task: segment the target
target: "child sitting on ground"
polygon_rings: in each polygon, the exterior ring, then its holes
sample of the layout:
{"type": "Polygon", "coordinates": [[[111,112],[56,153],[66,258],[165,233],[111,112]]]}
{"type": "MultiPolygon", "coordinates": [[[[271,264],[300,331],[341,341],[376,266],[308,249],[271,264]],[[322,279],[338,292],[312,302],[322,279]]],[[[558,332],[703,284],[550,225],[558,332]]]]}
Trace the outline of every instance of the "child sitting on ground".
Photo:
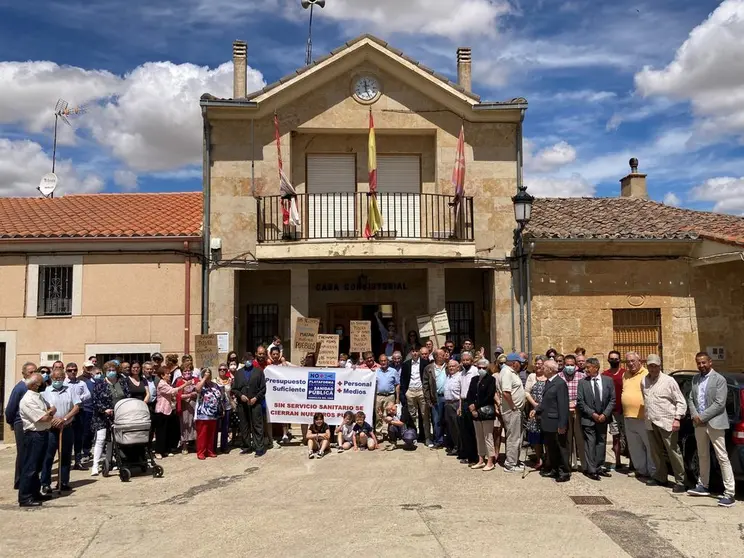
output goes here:
{"type": "Polygon", "coordinates": [[[330,428],[325,422],[323,413],[317,412],[313,418],[313,424],[311,424],[306,435],[309,459],[318,458],[322,458],[329,447],[330,443],[330,428]]]}
{"type": "Polygon", "coordinates": [[[343,422],[336,430],[338,446],[337,452],[341,453],[352,448],[353,446],[355,419],[354,413],[350,411],[346,411],[343,416],[343,422]]]}
{"type": "Polygon", "coordinates": [[[363,411],[358,411],[355,416],[356,422],[353,429],[354,433],[353,441],[354,451],[359,451],[360,448],[363,449],[373,450],[377,448],[378,442],[373,429],[370,424],[365,421],[366,416],[363,411]]]}
{"type": "Polygon", "coordinates": [[[387,451],[391,451],[395,450],[398,439],[401,439],[406,426],[402,419],[402,406],[393,402],[389,402],[385,410],[385,416],[382,418],[387,425],[388,431],[388,439],[391,445],[387,447],[387,451]]]}

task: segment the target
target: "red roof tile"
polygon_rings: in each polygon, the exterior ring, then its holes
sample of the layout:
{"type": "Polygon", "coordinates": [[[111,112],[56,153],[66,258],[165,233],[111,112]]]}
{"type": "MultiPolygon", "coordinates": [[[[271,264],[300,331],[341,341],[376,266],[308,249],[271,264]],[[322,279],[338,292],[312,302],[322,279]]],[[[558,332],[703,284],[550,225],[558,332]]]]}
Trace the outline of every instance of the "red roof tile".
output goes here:
{"type": "Polygon", "coordinates": [[[531,220],[526,230],[526,234],[535,238],[574,239],[694,239],[703,238],[730,244],[744,245],[744,218],[724,214],[678,208],[645,199],[619,197],[615,198],[546,198],[536,199],[533,205],[531,220]]]}
{"type": "Polygon", "coordinates": [[[202,236],[202,192],[184,193],[145,193],[68,195],[52,199],[38,198],[0,198],[0,239],[111,238],[186,237],[202,236]]]}

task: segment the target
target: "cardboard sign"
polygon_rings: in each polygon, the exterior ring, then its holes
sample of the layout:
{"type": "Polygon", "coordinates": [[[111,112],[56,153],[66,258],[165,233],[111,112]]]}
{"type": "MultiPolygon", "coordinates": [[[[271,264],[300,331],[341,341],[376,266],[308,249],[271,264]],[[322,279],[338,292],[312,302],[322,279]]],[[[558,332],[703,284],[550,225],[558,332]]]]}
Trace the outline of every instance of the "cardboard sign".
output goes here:
{"type": "Polygon", "coordinates": [[[205,335],[195,335],[195,366],[202,368],[212,368],[218,365],[219,352],[218,349],[218,335],[214,334],[209,334],[205,335]]]}
{"type": "Polygon", "coordinates": [[[316,362],[316,366],[321,367],[338,367],[339,343],[339,335],[335,334],[318,334],[317,339],[316,362]]]}
{"type": "Polygon", "coordinates": [[[350,352],[352,353],[356,352],[361,353],[372,351],[371,342],[371,321],[350,321],[350,352]]]}
{"type": "Polygon", "coordinates": [[[294,348],[301,351],[310,352],[314,352],[316,349],[317,339],[320,320],[315,318],[310,318],[298,317],[296,321],[295,327],[294,348]]]}
{"type": "Polygon", "coordinates": [[[417,324],[419,331],[419,335],[422,337],[432,337],[441,335],[451,332],[446,310],[442,310],[432,315],[425,315],[417,316],[417,324]]]}

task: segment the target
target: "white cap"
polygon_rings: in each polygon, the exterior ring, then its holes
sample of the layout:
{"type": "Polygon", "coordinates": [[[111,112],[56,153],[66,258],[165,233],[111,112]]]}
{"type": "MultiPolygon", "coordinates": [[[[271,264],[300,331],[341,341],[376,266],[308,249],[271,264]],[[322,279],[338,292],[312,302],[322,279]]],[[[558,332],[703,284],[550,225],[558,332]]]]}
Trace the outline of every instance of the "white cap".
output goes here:
{"type": "Polygon", "coordinates": [[[655,354],[649,354],[646,359],[647,365],[651,364],[661,366],[661,361],[659,356],[655,354]]]}
{"type": "Polygon", "coordinates": [[[86,360],[83,364],[83,367],[86,368],[90,368],[94,367],[94,365],[90,360],[86,360]]]}

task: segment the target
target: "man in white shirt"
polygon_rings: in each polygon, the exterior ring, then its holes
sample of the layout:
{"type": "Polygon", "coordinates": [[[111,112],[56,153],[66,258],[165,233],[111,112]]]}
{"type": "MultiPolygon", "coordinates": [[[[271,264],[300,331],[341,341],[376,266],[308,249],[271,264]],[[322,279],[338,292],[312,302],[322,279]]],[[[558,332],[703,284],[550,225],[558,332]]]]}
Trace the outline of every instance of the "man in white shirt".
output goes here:
{"type": "Polygon", "coordinates": [[[423,393],[423,376],[424,370],[429,362],[429,354],[427,348],[417,346],[411,351],[412,358],[404,363],[401,369],[400,386],[400,394],[405,393],[408,410],[414,425],[418,428],[419,411],[421,414],[426,445],[431,444],[430,412],[423,393]]]}
{"type": "MultiPolygon", "coordinates": [[[[80,403],[80,408],[82,409],[83,404],[91,399],[92,395],[85,381],[77,376],[79,370],[75,362],[69,362],[66,367],[67,378],[64,380],[64,384],[70,389],[77,398],[80,403]]],[[[85,470],[81,463],[83,452],[84,426],[84,417],[82,411],[75,416],[71,426],[74,437],[74,464],[73,469],[78,470],[85,470]]],[[[86,425],[90,428],[90,424],[86,425]]]]}
{"type": "Polygon", "coordinates": [[[519,455],[523,438],[522,419],[522,412],[525,402],[525,392],[519,373],[523,359],[518,353],[510,353],[507,357],[507,361],[500,374],[502,399],[501,404],[502,419],[506,430],[506,457],[504,467],[505,472],[523,472],[523,467],[519,462],[519,455]]]}
{"type": "Polygon", "coordinates": [[[24,430],[24,457],[18,494],[19,507],[39,507],[42,500],[49,499],[52,496],[43,496],[40,492],[40,476],[47,447],[49,430],[54,420],[55,408],[49,406],[39,392],[44,382],[41,374],[33,373],[26,381],[28,389],[21,400],[19,410],[24,430]]]}
{"type": "Polygon", "coordinates": [[[461,412],[461,364],[452,358],[447,364],[447,374],[445,380],[443,395],[444,397],[444,416],[443,416],[448,449],[445,455],[454,456],[458,455],[460,448],[460,438],[459,415],[461,412]]]}
{"type": "Polygon", "coordinates": [[[69,481],[70,477],[70,464],[74,440],[73,421],[79,410],[81,402],[77,394],[70,385],[64,383],[65,375],[63,371],[55,369],[52,373],[52,384],[41,394],[49,406],[56,410],[48,436],[48,445],[40,479],[42,495],[52,494],[51,486],[52,468],[57,449],[61,449],[59,457],[59,476],[58,481],[61,491],[70,491],[69,481]]]}

